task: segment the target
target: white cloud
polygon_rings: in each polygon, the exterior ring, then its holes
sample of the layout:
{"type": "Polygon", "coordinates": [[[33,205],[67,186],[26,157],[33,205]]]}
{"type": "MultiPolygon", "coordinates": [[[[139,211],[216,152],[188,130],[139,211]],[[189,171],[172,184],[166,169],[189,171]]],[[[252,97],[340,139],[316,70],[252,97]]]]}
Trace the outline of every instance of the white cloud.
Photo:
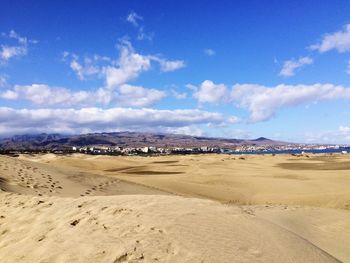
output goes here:
{"type": "Polygon", "coordinates": [[[339,52],[341,53],[345,52],[350,51],[350,24],[348,24],[344,26],[343,30],[332,33],[326,34],[323,37],[320,43],[313,45],[310,47],[312,50],[316,50],[322,53],[335,49],[339,52]]]}
{"type": "Polygon", "coordinates": [[[37,41],[35,40],[30,40],[25,37],[22,37],[17,34],[14,30],[11,30],[8,34],[4,33],[2,33],[2,37],[13,39],[16,41],[16,45],[6,45],[2,44],[1,46],[0,53],[0,60],[3,64],[4,63],[11,59],[11,58],[25,56],[28,52],[28,43],[37,43],[37,41]]]}
{"type": "Polygon", "coordinates": [[[18,57],[23,56],[27,54],[27,47],[25,46],[13,46],[1,45],[1,47],[0,56],[3,61],[8,61],[10,58],[14,57],[18,57]]]}
{"type": "Polygon", "coordinates": [[[225,98],[227,94],[227,89],[225,85],[223,84],[215,84],[211,81],[210,80],[206,80],[202,82],[202,84],[198,87],[197,87],[191,84],[185,86],[193,90],[194,90],[193,97],[198,100],[199,103],[218,103],[225,100],[225,98]]]}
{"type": "Polygon", "coordinates": [[[174,61],[164,59],[154,58],[154,60],[158,61],[160,65],[161,71],[164,72],[169,72],[177,70],[182,68],[186,66],[184,61],[180,60],[172,60],[174,61]]]}
{"type": "Polygon", "coordinates": [[[193,92],[196,92],[198,89],[198,87],[192,84],[186,84],[185,87],[189,89],[193,92]]]}
{"type": "MultiPolygon", "coordinates": [[[[350,100],[350,88],[339,85],[329,84],[297,85],[288,85],[282,84],[272,87],[254,84],[235,84],[229,92],[224,84],[214,84],[211,80],[206,80],[198,87],[188,83],[186,86],[193,91],[193,97],[197,99],[199,103],[233,103],[239,107],[247,110],[250,114],[249,121],[255,123],[255,122],[266,121],[273,117],[280,108],[291,107],[306,104],[316,103],[320,101],[350,100]]],[[[232,123],[239,121],[237,118],[232,123]]]]}
{"type": "Polygon", "coordinates": [[[208,56],[214,56],[216,54],[215,50],[208,48],[209,49],[204,49],[204,53],[208,56]]]}
{"type": "Polygon", "coordinates": [[[247,109],[250,113],[250,121],[253,122],[265,121],[273,117],[278,110],[285,107],[295,106],[308,103],[312,103],[320,101],[345,100],[350,100],[350,89],[342,86],[338,86],[331,84],[296,85],[286,85],[282,84],[274,87],[269,87],[252,84],[237,84],[234,85],[230,96],[232,101],[237,103],[241,107],[247,109]]]}
{"type": "Polygon", "coordinates": [[[225,122],[229,124],[234,124],[240,122],[240,119],[239,118],[235,116],[230,116],[232,117],[228,117],[225,122]]]}
{"type": "Polygon", "coordinates": [[[133,25],[138,30],[137,37],[138,40],[152,40],[154,35],[154,33],[152,32],[146,32],[144,28],[145,27],[140,24],[143,20],[143,17],[132,11],[132,12],[129,13],[126,19],[126,21],[133,25]]]}
{"type": "Polygon", "coordinates": [[[187,93],[184,92],[184,93],[177,92],[175,89],[171,89],[171,92],[173,96],[177,99],[186,99],[187,97],[187,93]]]}
{"type": "Polygon", "coordinates": [[[154,32],[145,32],[143,25],[142,27],[139,27],[137,37],[138,40],[147,40],[151,41],[152,40],[154,36],[154,32]]]}
{"type": "Polygon", "coordinates": [[[22,37],[19,35],[13,30],[12,30],[8,33],[10,34],[4,34],[4,33],[1,35],[5,36],[9,36],[7,37],[15,39],[19,42],[18,43],[25,45],[28,43],[38,44],[37,43],[39,42],[36,40],[27,39],[26,37],[22,37]]]}
{"type": "Polygon", "coordinates": [[[340,125],[342,126],[339,126],[339,131],[343,133],[350,133],[350,127],[344,126],[340,125]]]}
{"type": "Polygon", "coordinates": [[[1,76],[0,74],[0,88],[2,88],[6,86],[7,84],[7,80],[5,76],[1,76]]]}
{"type": "Polygon", "coordinates": [[[118,59],[114,60],[108,57],[95,55],[92,57],[86,57],[81,61],[78,55],[65,51],[63,54],[63,61],[68,61],[71,69],[75,72],[77,76],[80,80],[84,80],[88,77],[95,76],[105,79],[105,86],[109,89],[114,89],[121,85],[138,78],[141,73],[149,71],[152,67],[152,63],[159,63],[161,72],[170,72],[185,67],[185,62],[181,60],[169,60],[153,55],[143,55],[136,52],[130,42],[125,39],[121,39],[118,45],[119,55],[118,59]]]}
{"type": "Polygon", "coordinates": [[[165,92],[155,89],[149,89],[139,86],[134,86],[126,84],[119,86],[114,90],[101,88],[94,91],[85,91],[81,90],[75,91],[60,87],[53,87],[43,84],[33,84],[24,86],[17,85],[12,89],[6,90],[0,94],[0,98],[11,100],[27,100],[36,105],[68,107],[75,106],[88,106],[102,104],[116,104],[120,106],[145,107],[151,106],[153,104],[166,96],[165,92]]]}
{"type": "Polygon", "coordinates": [[[133,12],[133,11],[129,13],[126,19],[126,21],[132,24],[133,26],[138,27],[139,25],[139,21],[142,21],[143,19],[143,17],[139,15],[135,12],[133,12]]]}
{"type": "Polygon", "coordinates": [[[1,93],[0,94],[0,98],[6,99],[9,100],[17,100],[19,96],[18,97],[18,93],[12,90],[7,90],[1,93]]]}
{"type": "Polygon", "coordinates": [[[72,60],[70,64],[71,69],[75,72],[80,80],[83,80],[84,78],[84,74],[85,76],[83,69],[83,68],[76,60],[72,60]]]}
{"type": "Polygon", "coordinates": [[[85,104],[89,102],[93,101],[94,98],[91,93],[85,91],[81,91],[73,92],[67,89],[59,87],[55,87],[53,88],[43,84],[34,84],[30,85],[24,86],[17,85],[11,90],[7,90],[0,94],[0,98],[11,100],[27,100],[37,105],[55,105],[68,106],[80,104],[85,104]]]}
{"type": "Polygon", "coordinates": [[[224,122],[218,123],[209,123],[208,122],[207,127],[212,128],[216,128],[214,129],[220,128],[222,130],[223,128],[227,128],[232,126],[232,124],[236,124],[240,122],[241,121],[238,117],[234,116],[230,116],[232,117],[228,117],[224,122]]]}
{"type": "Polygon", "coordinates": [[[253,133],[250,131],[239,129],[233,129],[235,130],[231,130],[227,131],[226,136],[226,137],[242,139],[247,139],[245,140],[253,139],[254,137],[253,133]]]}
{"type": "Polygon", "coordinates": [[[94,75],[99,73],[100,72],[99,69],[92,65],[91,65],[84,67],[76,60],[72,60],[70,64],[71,69],[75,72],[80,80],[84,80],[86,76],[94,75]]]}
{"type": "Polygon", "coordinates": [[[317,132],[307,132],[303,134],[305,141],[309,143],[327,143],[331,144],[340,143],[347,143],[347,145],[350,141],[350,127],[344,126],[341,125],[337,130],[333,130],[317,132]]]}
{"type": "Polygon", "coordinates": [[[134,86],[127,84],[122,84],[118,89],[118,105],[125,105],[135,107],[145,107],[149,106],[162,99],[166,96],[165,92],[155,89],[147,89],[143,87],[139,86],[134,86]]]}
{"type": "MultiPolygon", "coordinates": [[[[161,110],[142,108],[144,109],[118,108],[111,108],[107,109],[95,108],[67,109],[17,109],[5,107],[0,107],[0,134],[7,134],[33,132],[65,132],[76,133],[92,131],[99,131],[127,129],[129,130],[140,129],[157,131],[169,128],[178,128],[209,123],[225,122],[225,116],[219,113],[196,110],[161,110]]],[[[183,128],[184,133],[189,128],[183,128]]]]}
{"type": "Polygon", "coordinates": [[[88,77],[95,76],[99,78],[104,78],[106,83],[106,87],[112,89],[116,88],[117,86],[125,83],[138,77],[141,72],[148,71],[151,67],[151,56],[144,56],[135,52],[130,42],[123,39],[118,45],[119,53],[119,57],[116,61],[106,56],[95,55],[91,57],[86,57],[81,60],[78,55],[65,51],[63,54],[63,61],[68,61],[70,67],[76,74],[80,80],[86,80],[88,77]]]}
{"type": "MultiPolygon", "coordinates": [[[[114,61],[110,58],[96,55],[92,57],[85,57],[82,61],[75,53],[63,52],[63,60],[68,61],[70,66],[79,79],[83,80],[90,76],[96,76],[100,78],[105,78],[105,86],[96,90],[91,91],[79,90],[75,91],[60,87],[53,87],[43,84],[35,84],[22,86],[18,85],[13,88],[0,93],[1,98],[9,100],[27,100],[37,105],[56,106],[88,106],[102,104],[111,104],[122,106],[147,107],[166,96],[165,92],[155,89],[148,89],[143,87],[126,84],[126,82],[136,79],[140,73],[150,70],[152,61],[160,63],[167,63],[170,61],[149,55],[144,56],[135,52],[130,42],[122,40],[119,46],[120,55],[118,60],[114,61]]],[[[173,69],[177,66],[171,63],[166,65],[168,70],[173,69]]]]}
{"type": "Polygon", "coordinates": [[[176,134],[186,135],[195,136],[203,136],[204,133],[203,130],[197,127],[193,126],[185,126],[183,127],[179,127],[173,128],[175,127],[168,128],[165,130],[167,133],[176,134]]]}
{"type": "Polygon", "coordinates": [[[125,83],[138,77],[140,73],[150,70],[151,66],[151,56],[144,56],[135,52],[130,42],[123,40],[119,46],[120,56],[115,66],[108,66],[104,68],[105,78],[106,76],[106,84],[107,88],[113,89],[115,87],[125,83]]]}
{"type": "Polygon", "coordinates": [[[295,59],[285,61],[281,70],[279,74],[283,76],[288,77],[295,75],[295,71],[299,68],[313,63],[313,59],[312,59],[309,57],[302,57],[297,60],[293,60],[295,59]]]}
{"type": "Polygon", "coordinates": [[[89,77],[93,76],[97,76],[98,78],[102,78],[103,76],[103,70],[105,66],[110,64],[112,61],[109,57],[96,55],[89,57],[86,56],[85,58],[81,60],[78,55],[65,51],[63,53],[63,61],[64,61],[68,62],[70,67],[74,72],[80,80],[85,80],[89,77]]]}

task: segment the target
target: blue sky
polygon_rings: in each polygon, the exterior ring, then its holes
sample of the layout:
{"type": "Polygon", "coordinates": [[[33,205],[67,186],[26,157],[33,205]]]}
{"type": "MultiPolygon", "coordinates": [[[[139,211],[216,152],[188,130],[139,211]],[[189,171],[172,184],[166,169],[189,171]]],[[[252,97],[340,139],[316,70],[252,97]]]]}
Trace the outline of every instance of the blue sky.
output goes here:
{"type": "Polygon", "coordinates": [[[3,1],[1,2],[0,21],[0,136],[28,133],[47,132],[73,133],[128,130],[179,133],[210,136],[242,138],[268,137],[274,139],[299,142],[340,143],[350,143],[350,1],[200,1],[87,1],[3,1]]]}

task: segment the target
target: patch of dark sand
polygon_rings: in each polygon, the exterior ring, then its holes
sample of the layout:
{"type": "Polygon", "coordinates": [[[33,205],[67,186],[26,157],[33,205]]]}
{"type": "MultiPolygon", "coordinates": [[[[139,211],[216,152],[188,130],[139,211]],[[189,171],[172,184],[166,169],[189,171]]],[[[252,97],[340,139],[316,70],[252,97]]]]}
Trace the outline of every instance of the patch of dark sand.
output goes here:
{"type": "Polygon", "coordinates": [[[276,166],[289,170],[350,170],[350,162],[333,162],[315,163],[297,162],[294,162],[290,163],[281,163],[276,166]]]}
{"type": "Polygon", "coordinates": [[[155,161],[151,163],[158,164],[165,164],[178,163],[178,161],[155,161]]]}

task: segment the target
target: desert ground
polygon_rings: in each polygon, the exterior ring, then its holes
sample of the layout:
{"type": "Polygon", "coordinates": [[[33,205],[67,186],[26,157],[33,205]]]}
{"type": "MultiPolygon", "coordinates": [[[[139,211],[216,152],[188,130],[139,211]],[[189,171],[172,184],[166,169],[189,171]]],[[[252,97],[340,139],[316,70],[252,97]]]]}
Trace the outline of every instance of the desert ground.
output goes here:
{"type": "Polygon", "coordinates": [[[22,155],[18,157],[0,156],[0,262],[213,262],[350,262],[350,154],[321,154],[305,156],[277,155],[182,155],[147,157],[133,156],[97,156],[77,154],[67,155],[42,154],[38,155],[22,155]]]}

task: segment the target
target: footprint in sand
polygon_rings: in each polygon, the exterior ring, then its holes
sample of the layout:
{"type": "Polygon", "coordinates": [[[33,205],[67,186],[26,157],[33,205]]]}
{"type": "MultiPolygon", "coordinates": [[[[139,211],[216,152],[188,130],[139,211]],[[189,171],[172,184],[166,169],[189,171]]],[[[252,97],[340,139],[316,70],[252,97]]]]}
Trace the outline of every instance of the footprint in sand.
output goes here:
{"type": "Polygon", "coordinates": [[[44,236],[42,236],[38,238],[38,242],[44,241],[43,240],[47,237],[44,236]]]}
{"type": "Polygon", "coordinates": [[[107,187],[116,183],[120,182],[120,180],[116,179],[117,180],[108,181],[104,183],[100,183],[98,186],[98,190],[100,190],[100,191],[105,189],[107,187]]]}

